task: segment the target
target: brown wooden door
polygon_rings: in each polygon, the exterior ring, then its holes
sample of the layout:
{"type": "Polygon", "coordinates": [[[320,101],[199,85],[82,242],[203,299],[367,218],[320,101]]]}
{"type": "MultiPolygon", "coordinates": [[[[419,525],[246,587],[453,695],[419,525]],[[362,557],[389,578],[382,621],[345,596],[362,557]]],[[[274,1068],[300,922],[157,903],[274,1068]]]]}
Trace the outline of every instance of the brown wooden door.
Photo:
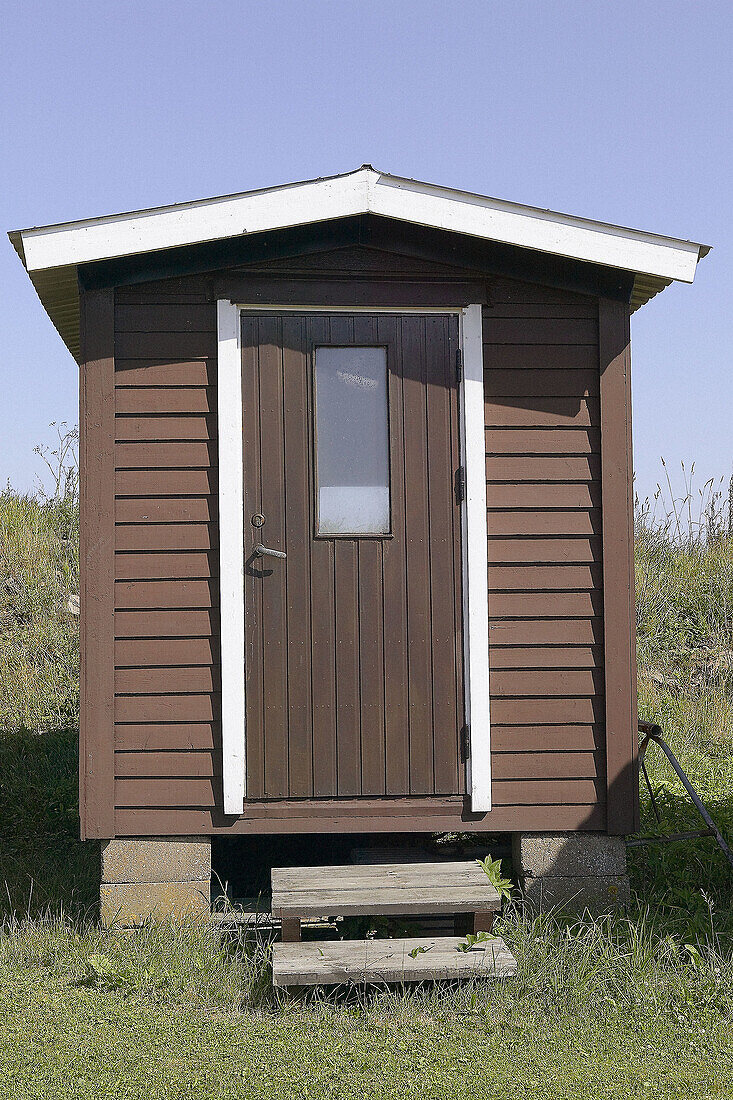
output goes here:
{"type": "MultiPolygon", "coordinates": [[[[460,517],[453,481],[459,461],[456,379],[457,318],[447,315],[244,313],[242,320],[244,475],[247,798],[252,799],[456,794],[464,792],[464,770],[459,749],[463,724],[460,517]],[[354,419],[362,400],[373,417],[380,385],[388,411],[389,533],[382,520],[358,520],[381,530],[325,534],[330,487],[322,487],[327,462],[320,448],[333,447],[347,483],[376,480],[357,454],[364,433],[354,419]],[[326,381],[335,361],[334,388],[353,383],[354,399],[327,422],[326,381]],[[284,559],[254,555],[258,542],[287,554],[284,559]],[[368,363],[363,375],[349,363],[359,355],[368,363]],[[379,380],[379,363],[386,360],[386,382],[379,380]]],[[[348,485],[339,489],[348,499],[385,502],[384,490],[348,485]]],[[[376,421],[365,435],[378,437],[382,429],[376,421]]]]}

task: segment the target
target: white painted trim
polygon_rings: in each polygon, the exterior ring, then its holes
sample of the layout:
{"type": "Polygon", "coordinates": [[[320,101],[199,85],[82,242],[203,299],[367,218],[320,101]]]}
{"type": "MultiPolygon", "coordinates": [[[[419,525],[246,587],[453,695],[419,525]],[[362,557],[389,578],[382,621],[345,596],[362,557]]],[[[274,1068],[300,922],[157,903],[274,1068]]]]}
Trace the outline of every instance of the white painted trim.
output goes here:
{"type": "Polygon", "coordinates": [[[344,175],[205,200],[20,231],[24,261],[29,272],[194,244],[366,213],[371,213],[431,227],[663,278],[693,282],[697,261],[707,250],[700,244],[388,175],[365,167],[344,175]]]}
{"type": "Polygon", "coordinates": [[[462,309],[460,331],[463,360],[462,378],[459,387],[459,408],[462,464],[465,470],[465,499],[462,512],[464,674],[466,722],[469,730],[468,781],[472,812],[491,811],[490,685],[489,679],[488,556],[483,367],[482,306],[476,304],[462,309]]]}
{"type": "Polygon", "coordinates": [[[218,417],[221,652],[223,805],[225,814],[242,815],[246,790],[246,744],[244,582],[243,420],[241,374],[240,310],[228,301],[218,300],[217,305],[218,352],[218,417]]]}
{"type": "MultiPolygon", "coordinates": [[[[220,299],[217,305],[219,352],[219,478],[222,675],[222,723],[224,812],[241,815],[245,796],[246,752],[244,664],[245,660],[243,511],[243,481],[240,316],[242,308],[270,311],[288,309],[306,312],[331,311],[373,313],[389,312],[379,307],[365,306],[321,307],[260,304],[245,308],[220,299]]],[[[465,308],[402,308],[393,312],[416,314],[459,314],[463,369],[459,390],[461,461],[466,473],[466,495],[461,511],[462,538],[464,685],[465,720],[469,728],[468,784],[473,812],[491,811],[490,695],[489,685],[488,560],[483,374],[482,305],[472,305],[465,308]]]]}

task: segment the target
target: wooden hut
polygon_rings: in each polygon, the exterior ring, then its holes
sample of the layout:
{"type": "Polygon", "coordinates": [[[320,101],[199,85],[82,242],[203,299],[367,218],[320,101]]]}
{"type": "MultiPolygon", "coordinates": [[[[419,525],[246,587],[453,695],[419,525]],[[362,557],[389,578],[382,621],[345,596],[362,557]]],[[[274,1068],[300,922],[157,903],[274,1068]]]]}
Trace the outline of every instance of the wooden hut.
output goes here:
{"type": "MultiPolygon", "coordinates": [[[[629,315],[675,279],[691,283],[706,246],[382,174],[366,165],[348,174],[247,193],[21,231],[9,235],[45,308],[80,368],[81,482],[81,656],[80,809],[82,837],[106,840],[108,905],[167,906],[205,891],[208,841],[217,834],[504,831],[522,838],[535,833],[603,844],[638,827],[629,315]]],[[[553,848],[557,875],[590,874],[589,866],[565,868],[553,848]]],[[[600,872],[623,879],[617,856],[600,872]]]]}

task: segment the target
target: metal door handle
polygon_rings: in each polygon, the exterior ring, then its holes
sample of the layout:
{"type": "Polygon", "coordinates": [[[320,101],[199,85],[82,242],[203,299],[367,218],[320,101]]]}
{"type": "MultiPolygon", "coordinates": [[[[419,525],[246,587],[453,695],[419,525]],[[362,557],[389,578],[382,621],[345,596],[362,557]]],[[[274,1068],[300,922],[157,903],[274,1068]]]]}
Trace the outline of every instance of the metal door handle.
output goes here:
{"type": "Polygon", "coordinates": [[[287,556],[285,552],[280,551],[267,547],[260,543],[258,543],[253,548],[253,553],[257,556],[268,556],[281,559],[285,559],[287,556]]]}

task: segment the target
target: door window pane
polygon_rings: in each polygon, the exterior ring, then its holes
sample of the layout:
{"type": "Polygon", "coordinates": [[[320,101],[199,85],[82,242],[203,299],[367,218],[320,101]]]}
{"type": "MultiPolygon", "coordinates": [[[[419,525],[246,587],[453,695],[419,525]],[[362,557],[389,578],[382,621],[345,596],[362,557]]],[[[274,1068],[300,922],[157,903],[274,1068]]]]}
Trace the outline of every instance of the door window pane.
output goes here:
{"type": "Polygon", "coordinates": [[[317,347],[315,361],[317,468],[316,486],[318,516],[317,533],[323,535],[358,534],[387,534],[390,530],[388,411],[386,347],[331,347],[317,347]]]}

